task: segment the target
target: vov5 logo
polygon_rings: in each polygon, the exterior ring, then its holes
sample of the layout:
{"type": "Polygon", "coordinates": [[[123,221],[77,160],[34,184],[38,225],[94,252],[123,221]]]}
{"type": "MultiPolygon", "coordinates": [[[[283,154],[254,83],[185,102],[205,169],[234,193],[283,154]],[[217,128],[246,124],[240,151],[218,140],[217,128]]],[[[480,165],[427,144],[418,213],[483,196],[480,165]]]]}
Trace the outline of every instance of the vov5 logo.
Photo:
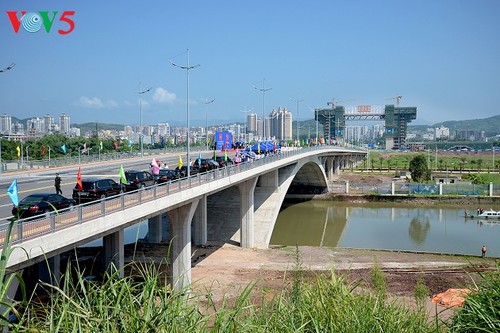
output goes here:
{"type": "Polygon", "coordinates": [[[66,29],[58,29],[57,32],[61,35],[66,35],[72,32],[75,27],[75,23],[72,18],[76,11],[65,11],[57,18],[59,12],[55,10],[50,13],[47,11],[32,12],[20,11],[21,16],[19,17],[18,11],[6,11],[14,32],[18,33],[21,26],[26,31],[30,33],[38,32],[43,26],[48,34],[50,32],[55,22],[62,23],[57,26],[63,25],[66,26],[66,29]]]}

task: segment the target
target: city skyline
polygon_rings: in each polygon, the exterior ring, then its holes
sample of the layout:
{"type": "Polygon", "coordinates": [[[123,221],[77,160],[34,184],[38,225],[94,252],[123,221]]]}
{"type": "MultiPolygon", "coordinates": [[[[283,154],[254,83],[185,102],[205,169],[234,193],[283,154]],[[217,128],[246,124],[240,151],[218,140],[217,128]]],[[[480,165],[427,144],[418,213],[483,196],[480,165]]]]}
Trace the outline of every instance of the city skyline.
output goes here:
{"type": "Polygon", "coordinates": [[[344,106],[396,104],[398,95],[402,106],[418,107],[418,116],[414,123],[434,124],[450,119],[459,120],[490,117],[499,113],[500,97],[497,93],[500,75],[500,46],[494,42],[500,23],[495,16],[500,8],[498,1],[420,1],[416,3],[396,1],[318,1],[306,4],[298,1],[240,2],[219,1],[187,5],[179,0],[167,3],[153,0],[143,3],[131,3],[113,0],[102,2],[41,1],[37,4],[10,0],[0,3],[0,30],[5,47],[0,58],[0,69],[15,63],[11,70],[0,73],[0,88],[4,97],[0,105],[0,114],[7,113],[21,119],[36,115],[68,113],[74,123],[97,122],[134,125],[139,123],[139,98],[142,102],[143,124],[165,122],[178,126],[186,123],[186,74],[174,68],[170,62],[187,65],[186,50],[190,49],[190,65],[201,65],[190,73],[190,115],[192,124],[204,124],[206,115],[210,123],[245,122],[246,110],[261,115],[281,106],[287,108],[300,121],[313,118],[311,108],[325,108],[332,99],[344,106]],[[56,32],[67,27],[57,19],[51,32],[42,30],[31,34],[21,28],[16,34],[5,11],[60,11],[73,10],[74,31],[64,36],[56,32]],[[299,112],[293,100],[302,100],[299,112]],[[209,106],[202,102],[207,99],[216,99],[209,106]],[[151,86],[151,91],[138,95],[151,86]],[[258,90],[266,88],[265,96],[258,90]]]}

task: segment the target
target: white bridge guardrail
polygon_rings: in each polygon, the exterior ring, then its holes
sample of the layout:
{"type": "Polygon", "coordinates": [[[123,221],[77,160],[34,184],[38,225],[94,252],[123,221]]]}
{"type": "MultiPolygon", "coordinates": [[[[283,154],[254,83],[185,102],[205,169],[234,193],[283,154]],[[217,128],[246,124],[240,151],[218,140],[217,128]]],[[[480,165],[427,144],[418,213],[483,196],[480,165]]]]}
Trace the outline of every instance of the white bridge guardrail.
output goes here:
{"type": "MultiPolygon", "coordinates": [[[[200,185],[255,168],[280,159],[308,152],[333,147],[331,146],[314,146],[284,151],[245,163],[225,167],[193,175],[177,180],[151,186],[146,188],[128,192],[96,201],[83,204],[65,209],[47,216],[16,220],[11,236],[11,244],[15,244],[61,230],[68,227],[84,223],[88,221],[150,201],[200,185]]],[[[10,222],[0,224],[0,248],[3,247],[6,231],[10,222]]],[[[360,153],[365,151],[359,150],[360,153]]]]}

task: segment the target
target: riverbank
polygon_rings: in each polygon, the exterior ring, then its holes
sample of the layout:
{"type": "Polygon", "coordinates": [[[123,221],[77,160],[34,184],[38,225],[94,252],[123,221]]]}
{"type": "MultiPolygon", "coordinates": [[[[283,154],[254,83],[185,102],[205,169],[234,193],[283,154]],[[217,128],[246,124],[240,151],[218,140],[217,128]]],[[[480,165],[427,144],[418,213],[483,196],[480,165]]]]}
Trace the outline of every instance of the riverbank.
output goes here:
{"type": "MultiPolygon", "coordinates": [[[[246,249],[233,244],[210,244],[204,247],[192,247],[192,289],[194,295],[209,295],[216,306],[225,301],[234,299],[250,285],[254,285],[253,290],[255,296],[264,294],[269,296],[290,286],[293,280],[294,271],[299,267],[307,277],[313,277],[318,274],[329,274],[333,272],[347,276],[349,281],[359,284],[359,288],[368,289],[372,287],[371,272],[374,265],[379,266],[386,276],[388,296],[392,299],[397,299],[410,306],[415,306],[414,292],[418,281],[422,279],[429,290],[426,305],[430,315],[438,313],[444,318],[449,317],[453,311],[431,302],[432,296],[452,288],[471,288],[480,278],[479,273],[495,268],[496,262],[494,258],[417,253],[340,248],[326,248],[302,246],[298,247],[284,247],[265,249],[246,249]]],[[[126,253],[126,261],[165,262],[169,245],[140,243],[136,248],[129,247],[126,253]]]]}

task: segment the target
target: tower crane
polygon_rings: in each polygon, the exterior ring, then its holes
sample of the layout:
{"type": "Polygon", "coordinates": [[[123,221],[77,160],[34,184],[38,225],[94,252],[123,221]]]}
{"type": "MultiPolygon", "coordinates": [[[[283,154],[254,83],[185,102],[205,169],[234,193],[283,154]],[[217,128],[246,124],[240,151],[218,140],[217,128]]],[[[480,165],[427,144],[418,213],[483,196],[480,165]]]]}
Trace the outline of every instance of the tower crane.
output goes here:
{"type": "Polygon", "coordinates": [[[399,107],[400,101],[402,98],[402,96],[401,95],[397,95],[397,96],[389,98],[386,98],[386,100],[396,100],[396,106],[399,107]]]}

